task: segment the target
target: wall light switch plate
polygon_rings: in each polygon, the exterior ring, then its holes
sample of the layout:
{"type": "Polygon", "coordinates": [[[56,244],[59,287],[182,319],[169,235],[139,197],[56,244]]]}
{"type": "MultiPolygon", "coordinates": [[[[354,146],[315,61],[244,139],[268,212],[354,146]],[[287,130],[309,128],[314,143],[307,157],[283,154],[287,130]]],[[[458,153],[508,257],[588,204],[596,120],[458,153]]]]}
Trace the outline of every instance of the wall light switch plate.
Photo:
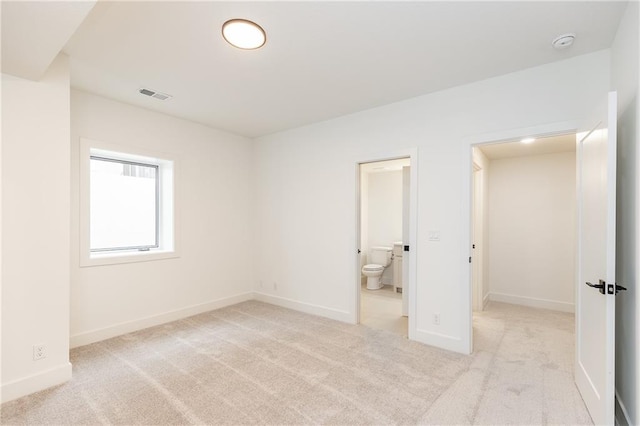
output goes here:
{"type": "Polygon", "coordinates": [[[440,231],[428,231],[428,240],[431,241],[440,241],[440,231]]]}

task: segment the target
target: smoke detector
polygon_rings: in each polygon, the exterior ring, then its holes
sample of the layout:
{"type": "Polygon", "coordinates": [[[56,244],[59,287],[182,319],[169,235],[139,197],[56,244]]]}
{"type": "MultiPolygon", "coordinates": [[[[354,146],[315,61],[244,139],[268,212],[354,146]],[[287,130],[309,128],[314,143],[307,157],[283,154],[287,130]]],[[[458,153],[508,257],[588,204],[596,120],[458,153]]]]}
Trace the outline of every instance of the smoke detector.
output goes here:
{"type": "Polygon", "coordinates": [[[557,37],[552,41],[552,45],[555,49],[560,50],[565,49],[571,46],[573,43],[575,39],[576,35],[572,33],[567,33],[569,34],[564,34],[557,37]]]}
{"type": "Polygon", "coordinates": [[[141,94],[152,97],[156,99],[164,101],[172,98],[172,96],[168,94],[163,93],[144,88],[140,88],[139,91],[141,94]]]}

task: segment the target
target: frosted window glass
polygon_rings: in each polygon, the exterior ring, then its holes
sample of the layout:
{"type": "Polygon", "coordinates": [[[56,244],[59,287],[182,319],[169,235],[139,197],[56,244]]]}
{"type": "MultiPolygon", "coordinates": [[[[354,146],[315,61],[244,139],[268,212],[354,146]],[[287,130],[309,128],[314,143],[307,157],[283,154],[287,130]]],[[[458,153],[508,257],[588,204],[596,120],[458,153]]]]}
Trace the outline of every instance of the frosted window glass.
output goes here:
{"type": "Polygon", "coordinates": [[[95,157],[90,157],[90,251],[98,251],[158,248],[158,166],[148,165],[95,157]]]}

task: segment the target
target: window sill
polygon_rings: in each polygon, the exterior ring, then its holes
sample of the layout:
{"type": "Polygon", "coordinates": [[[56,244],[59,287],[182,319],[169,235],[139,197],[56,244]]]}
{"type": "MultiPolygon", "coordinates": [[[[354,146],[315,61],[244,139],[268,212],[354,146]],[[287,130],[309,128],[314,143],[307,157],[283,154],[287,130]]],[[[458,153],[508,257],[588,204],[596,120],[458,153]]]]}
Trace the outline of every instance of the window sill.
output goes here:
{"type": "Polygon", "coordinates": [[[93,253],[89,256],[82,256],[80,263],[80,267],[85,267],[109,265],[143,262],[177,258],[181,257],[176,250],[155,250],[153,251],[136,251],[101,253],[93,253]]]}

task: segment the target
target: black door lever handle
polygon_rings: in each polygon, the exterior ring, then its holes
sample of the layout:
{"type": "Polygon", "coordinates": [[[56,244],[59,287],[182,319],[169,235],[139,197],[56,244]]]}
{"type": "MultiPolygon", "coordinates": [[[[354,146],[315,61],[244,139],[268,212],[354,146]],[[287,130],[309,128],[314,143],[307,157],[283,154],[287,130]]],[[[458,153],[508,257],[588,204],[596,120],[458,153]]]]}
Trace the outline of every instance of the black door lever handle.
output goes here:
{"type": "Polygon", "coordinates": [[[627,290],[627,288],[616,284],[615,287],[615,294],[616,294],[620,291],[622,290],[625,291],[627,290]]]}
{"type": "Polygon", "coordinates": [[[601,280],[599,280],[599,284],[593,284],[589,282],[586,282],[586,286],[587,285],[590,287],[599,289],[599,290],[601,294],[605,294],[605,285],[606,285],[605,281],[601,280]]]}
{"type": "Polygon", "coordinates": [[[611,284],[607,285],[605,281],[599,279],[599,284],[593,284],[589,282],[586,282],[586,285],[590,286],[590,287],[599,289],[601,294],[618,294],[619,291],[624,290],[628,290],[624,287],[616,284],[615,285],[611,284]]]}

